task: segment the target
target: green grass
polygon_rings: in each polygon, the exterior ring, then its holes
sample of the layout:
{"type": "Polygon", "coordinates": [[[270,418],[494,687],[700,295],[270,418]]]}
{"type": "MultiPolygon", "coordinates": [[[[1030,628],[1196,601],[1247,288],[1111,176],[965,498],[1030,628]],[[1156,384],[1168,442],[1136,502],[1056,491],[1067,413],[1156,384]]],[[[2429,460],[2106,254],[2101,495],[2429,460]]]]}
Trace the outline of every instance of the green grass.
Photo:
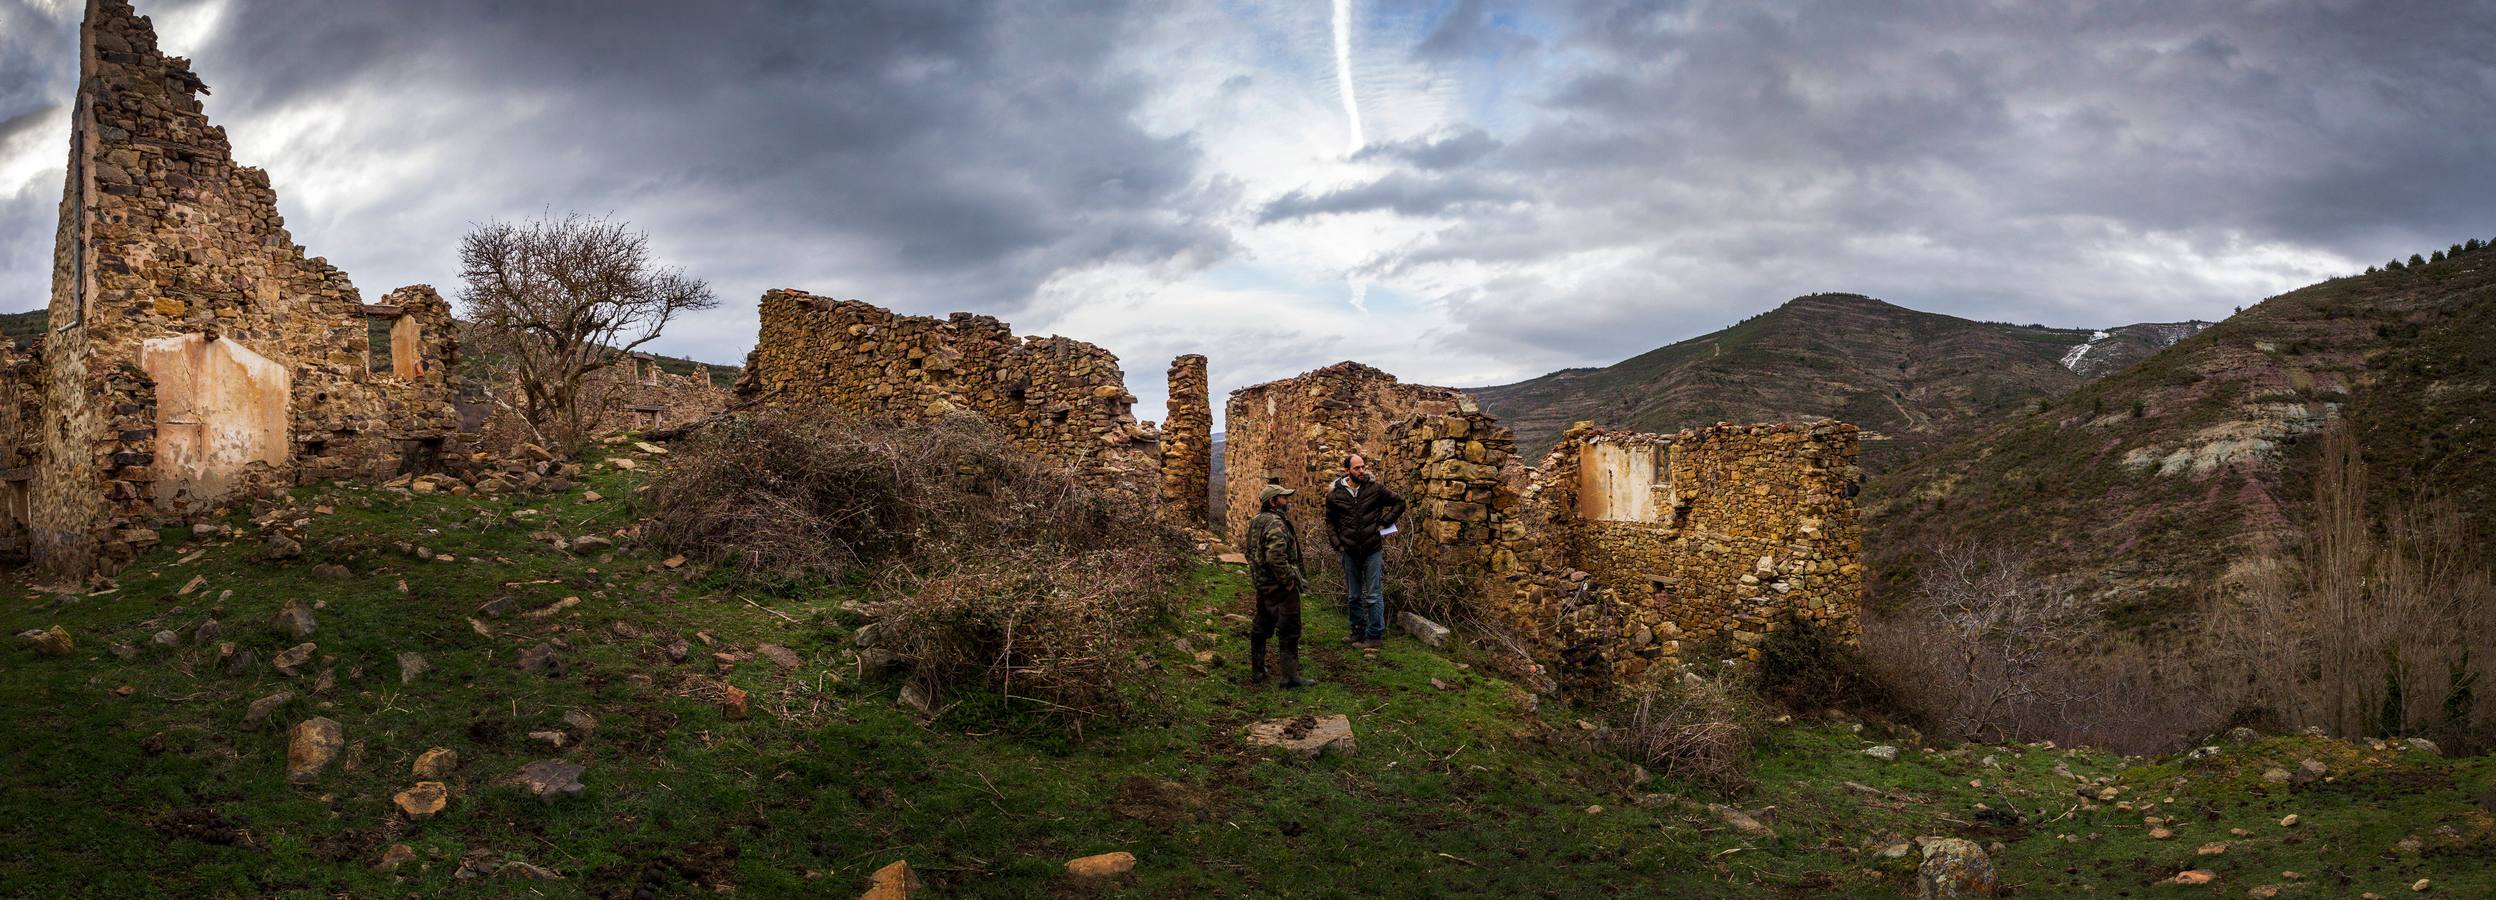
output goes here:
{"type": "Polygon", "coordinates": [[[2217,869],[2231,894],[2294,868],[2311,897],[2403,892],[2420,876],[2454,897],[2495,892],[2488,806],[2496,803],[2496,765],[2277,738],[2205,762],[2131,761],[2097,752],[1971,747],[1881,761],[1860,754],[1876,735],[1829,723],[1775,727],[1761,745],[1754,789],[1734,796],[1670,780],[1631,784],[1631,766],[1576,723],[1582,714],[1486,674],[1471,650],[1434,651],[1398,636],[1374,657],[1342,650],[1343,623],[1321,597],[1306,608],[1314,688],[1298,692],[1240,686],[1245,582],[1235,570],[1206,565],[1186,579],[1183,631],[1135,649],[1155,660],[1132,722],[1071,725],[973,696],[929,719],[896,703],[897,680],[858,677],[845,653],[857,589],[841,585],[747,587],[723,575],[670,570],[645,551],[575,557],[529,535],[611,533],[632,526],[635,473],[593,468],[586,484],[609,498],[412,496],[365,488],[301,491],[307,557],[279,564],[254,561],[257,542],[174,533],[103,596],[59,595],[4,581],[8,632],[62,623],[80,642],[71,658],[39,658],[15,644],[0,652],[0,750],[13,765],[0,797],[0,893],[41,896],[624,895],[647,885],[653,893],[856,894],[876,867],[907,858],[939,896],[1087,894],[1062,873],[1068,858],[1124,849],[1140,864],[1106,893],[1142,896],[1578,895],[1624,889],[1665,896],[1891,896],[1911,892],[1911,864],[1872,851],[1926,833],[2003,842],[1997,859],[2024,896],[2180,893],[2153,883],[2192,863],[2217,869]],[[320,603],[317,641],[338,679],[328,694],[298,700],[257,731],[240,724],[251,699],[310,684],[276,675],[265,660],[293,642],[266,624],[288,599],[320,603]],[[1351,714],[1360,745],[1352,756],[1287,761],[1241,745],[1247,723],[1302,712],[1351,714]],[[341,722],[356,764],[300,788],[284,783],[285,727],[317,713],[341,722]],[[461,754],[446,812],[411,822],[391,805],[415,755],[437,745],[461,754]],[[587,765],[585,796],[550,805],[503,781],[527,761],[557,758],[587,765]],[[2149,841],[2139,813],[2079,798],[2056,762],[2185,820],[2173,841],[2149,841]],[[477,850],[553,868],[564,882],[460,881],[452,873],[477,850]],[[227,677],[188,635],[207,616],[264,662],[250,675],[227,677]],[[2293,788],[2259,783],[2262,767],[2322,756],[2341,779],[2293,788]],[[1762,812],[1779,836],[1745,840],[1703,810],[1720,800],[1762,812]],[[478,605],[504,595],[527,611],[576,595],[582,603],[543,619],[510,614],[471,629],[478,605]],[[579,709],[598,719],[585,741],[557,751],[529,739],[579,709]],[[793,672],[753,655],[724,667],[705,654],[769,642],[793,648],[806,662],[793,672]],[[561,677],[518,671],[518,650],[560,639],[561,677]],[[720,678],[752,693],[750,718],[730,722],[716,701],[720,678]],[[422,652],[434,668],[411,686],[398,683],[396,654],[422,652]],[[2218,858],[2193,855],[2232,826],[2255,831],[2218,858]],[[693,638],[693,658],[670,665],[653,635],[693,638]],[[417,857],[392,873],[373,866],[391,843],[410,844],[417,857]],[[178,650],[147,647],[158,627],[185,635],[178,650]],[[314,578],[318,562],[346,564],[353,579],[314,578]],[[1222,657],[1203,672],[1178,640],[1222,657]],[[2306,823],[2284,833],[2275,820],[2293,811],[2306,823]],[[144,648],[127,660],[107,651],[117,642],[144,648]],[[416,545],[458,561],[418,559],[416,545]]]}

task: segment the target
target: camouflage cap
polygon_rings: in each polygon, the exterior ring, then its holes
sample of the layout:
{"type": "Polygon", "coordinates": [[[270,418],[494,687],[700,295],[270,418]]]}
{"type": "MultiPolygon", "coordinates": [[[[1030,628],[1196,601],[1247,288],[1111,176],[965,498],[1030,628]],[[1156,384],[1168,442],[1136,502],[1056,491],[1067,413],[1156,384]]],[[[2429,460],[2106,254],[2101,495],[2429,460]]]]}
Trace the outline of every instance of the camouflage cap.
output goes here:
{"type": "Polygon", "coordinates": [[[1277,484],[1269,484],[1262,489],[1259,500],[1261,506],[1272,502],[1276,497],[1295,494],[1296,490],[1277,484]]]}

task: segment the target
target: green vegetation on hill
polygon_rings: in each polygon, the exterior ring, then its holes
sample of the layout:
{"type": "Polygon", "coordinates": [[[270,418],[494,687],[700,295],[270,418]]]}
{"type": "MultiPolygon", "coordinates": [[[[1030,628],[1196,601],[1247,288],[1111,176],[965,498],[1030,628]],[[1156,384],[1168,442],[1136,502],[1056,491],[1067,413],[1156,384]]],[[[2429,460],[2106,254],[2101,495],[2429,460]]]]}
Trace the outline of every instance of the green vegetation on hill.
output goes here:
{"type": "Polygon", "coordinates": [[[1666,780],[1641,782],[1578,712],[1487,674],[1472,649],[1431,650],[1398,635],[1374,656],[1346,650],[1326,599],[1308,602],[1314,688],[1296,692],[1238,686],[1246,584],[1236,569],[1207,565],[1186,579],[1181,631],[1134,650],[1151,664],[1141,718],[1068,729],[971,694],[927,717],[895,702],[899,679],[860,673],[849,650],[862,585],[752,587],[634,550],[636,488],[656,456],[634,467],[592,462],[581,493],[483,498],[362,488],[302,488],[277,520],[302,520],[304,558],[264,563],[244,513],[225,519],[242,537],[175,532],[102,594],[46,592],[17,577],[0,582],[6,632],[62,625],[79,643],[69,657],[38,657],[16,640],[0,652],[0,746],[13,770],[0,795],[1,882],[22,895],[628,895],[858,893],[876,867],[907,858],[939,897],[1092,893],[1063,873],[1068,858],[1124,849],[1139,865],[1106,892],[1135,896],[1564,895],[1632,890],[1675,896],[1910,895],[1914,857],[1883,854],[1918,835],[1953,834],[1991,845],[2006,882],[2028,895],[2147,893],[2182,869],[2210,869],[2230,893],[2269,883],[2316,897],[2405,892],[2420,877],[2453,897],[2496,892],[2496,763],[2318,740],[2273,738],[2200,759],[2137,760],[2037,745],[1926,750],[1910,734],[1821,722],[1770,729],[1743,793],[1666,780]],[[1248,749],[1239,736],[1248,723],[1302,712],[1351,715],[1358,749],[1305,762],[1248,749]],[[310,785],[286,783],[286,728],[317,715],[340,723],[347,749],[310,785]],[[436,746],[459,753],[444,811],[413,820],[393,807],[416,755],[436,746]],[[317,656],[292,679],[267,661],[298,641],[269,624],[289,601],[315,605],[317,656]],[[581,796],[544,801],[506,779],[535,759],[584,765],[581,796]],[[195,631],[209,617],[260,663],[230,676],[195,631]],[[515,858],[560,873],[562,882],[458,878],[515,858]],[[1716,802],[1755,812],[1775,835],[1744,835],[1706,807],[1716,802]],[[2261,774],[2311,758],[2327,767],[2327,780],[2271,784],[2261,774]],[[257,728],[242,721],[251,701],[285,691],[296,697],[257,728]],[[547,537],[617,536],[624,548],[564,553],[547,537]],[[749,716],[733,720],[721,702],[729,685],[750,693],[749,716]],[[559,671],[524,671],[516,661],[550,647],[559,671]],[[375,866],[394,843],[414,851],[395,871],[375,866]],[[400,656],[412,652],[428,669],[403,683],[400,656]],[[1894,762],[1861,752],[1878,743],[1900,747],[1894,762]],[[690,658],[671,663],[666,647],[681,637],[690,658]],[[345,565],[352,577],[316,576],[322,564],[345,565]]]}
{"type": "MultiPolygon", "coordinates": [[[[2487,400],[2496,351],[2486,326],[2496,299],[2496,253],[2481,252],[2391,271],[2332,279],[2263,302],[2026,416],[1944,448],[1873,480],[1866,495],[1876,574],[1893,583],[1914,573],[1926,547],[1979,537],[2030,551],[2040,574],[2070,577],[2070,586],[2105,603],[2116,623],[2135,626],[2175,624],[2207,596],[2231,560],[2298,521],[2321,426],[2344,411],[2365,431],[2362,446],[2378,483],[2426,487],[2461,498],[2486,498],[2496,475],[2469,462],[2486,460],[2487,400]]],[[[2496,524],[2483,501],[2468,511],[2483,525],[2496,524]]]]}
{"type": "Polygon", "coordinates": [[[21,348],[28,346],[32,341],[41,337],[48,326],[48,309],[38,308],[20,312],[0,314],[0,335],[21,348]]]}

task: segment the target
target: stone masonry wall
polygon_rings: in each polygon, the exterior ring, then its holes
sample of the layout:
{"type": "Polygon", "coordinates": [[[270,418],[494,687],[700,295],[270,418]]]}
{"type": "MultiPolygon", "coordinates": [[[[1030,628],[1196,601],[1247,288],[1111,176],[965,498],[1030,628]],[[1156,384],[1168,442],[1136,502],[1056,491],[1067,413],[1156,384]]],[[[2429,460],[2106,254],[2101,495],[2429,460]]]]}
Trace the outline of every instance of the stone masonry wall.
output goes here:
{"type": "MultiPolygon", "coordinates": [[[[1405,565],[1431,565],[1431,576],[1471,582],[1483,618],[1509,629],[1575,688],[1599,690],[1677,673],[1700,647],[1756,659],[1756,645],[1789,617],[1818,623],[1852,641],[1862,588],[1861,537],[1850,487],[1859,479],[1857,429],[1844,423],[1723,425],[1666,435],[1603,431],[1581,422],[1538,466],[1528,469],[1515,458],[1511,433],[1457,391],[1402,384],[1373,368],[1347,363],[1234,392],[1228,406],[1226,499],[1234,537],[1253,513],[1255,494],[1270,480],[1310,492],[1336,478],[1343,451],[1366,450],[1378,475],[1411,501],[1403,541],[1405,565]]],[[[1323,518],[1317,503],[1295,510],[1305,531],[1323,518]]]]}
{"type": "Polygon", "coordinates": [[[1095,485],[1147,499],[1156,496],[1159,452],[1153,432],[1138,423],[1115,356],[1094,345],[1062,337],[1016,337],[1005,323],[991,317],[957,313],[946,319],[900,315],[866,303],[819,297],[792,290],[767,291],[760,302],[761,332],[735,390],[739,402],[850,417],[919,421],[962,412],[985,416],[1022,447],[1043,458],[1073,467],[1095,485]]]}
{"type": "Polygon", "coordinates": [[[1406,456],[1414,447],[1394,440],[1395,429],[1421,416],[1480,412],[1470,399],[1454,389],[1401,383],[1391,374],[1353,362],[1342,362],[1293,377],[1233,391],[1227,404],[1225,447],[1225,536],[1234,543],[1244,537],[1247,524],[1257,513],[1257,495],[1267,483],[1279,483],[1302,493],[1292,515],[1307,544],[1324,557],[1322,492],[1342,472],[1342,456],[1356,450],[1365,453],[1375,473],[1393,490],[1413,499],[1413,479],[1421,460],[1406,456]]]}
{"type": "Polygon", "coordinates": [[[1212,425],[1206,357],[1190,353],[1174,359],[1168,372],[1168,415],[1160,434],[1161,501],[1174,520],[1193,528],[1210,530],[1210,499],[1212,425]]]}
{"type": "MultiPolygon", "coordinates": [[[[205,88],[186,61],[159,54],[151,25],[121,0],[90,0],[81,36],[81,78],[75,102],[41,385],[44,441],[29,513],[36,562],[53,571],[79,573],[118,565],[155,541],[155,532],[224,498],[189,494],[190,485],[251,492],[307,478],[386,473],[409,453],[409,443],[441,442],[456,425],[439,374],[448,364],[446,344],[415,380],[367,371],[368,313],[344,274],[290,241],[265,172],[234,164],[225,133],[207,122],[196,95],[205,88]],[[214,449],[229,438],[277,442],[282,449],[277,465],[230,467],[203,479],[196,468],[160,471],[159,429],[192,429],[175,447],[204,448],[189,463],[228,466],[214,449]],[[187,393],[161,405],[155,377],[140,365],[149,342],[158,342],[146,359],[174,367],[211,359],[215,370],[176,371],[187,393]],[[275,406],[284,434],[239,431],[231,422],[200,420],[193,412],[253,416],[275,406]]],[[[424,303],[410,300],[411,315],[433,316],[424,303]]],[[[434,333],[448,338],[446,305],[434,333]]]]}

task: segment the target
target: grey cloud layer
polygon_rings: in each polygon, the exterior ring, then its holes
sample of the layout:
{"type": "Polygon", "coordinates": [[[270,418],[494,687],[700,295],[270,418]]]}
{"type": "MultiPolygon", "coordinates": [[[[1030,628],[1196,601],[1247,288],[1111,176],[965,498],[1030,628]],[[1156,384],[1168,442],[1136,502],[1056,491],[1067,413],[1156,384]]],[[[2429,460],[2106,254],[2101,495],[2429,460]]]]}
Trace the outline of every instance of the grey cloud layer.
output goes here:
{"type": "MultiPolygon", "coordinates": [[[[1401,343],[1432,327],[1452,372],[1514,371],[1603,363],[1720,326],[1799,293],[1840,289],[1975,317],[2086,326],[2216,315],[2328,271],[2496,231],[2496,15],[2486,3],[1579,3],[1563,6],[1471,0],[1360,14],[1430,23],[1400,44],[1357,43],[1468,86],[1471,122],[1368,146],[1345,161],[1371,173],[1339,187],[1256,184],[1259,173],[1217,171],[1187,131],[1151,133],[1136,124],[1172,51],[1143,39],[1163,4],[909,2],[533,3],[232,0],[195,54],[216,117],[243,139],[285,133],[270,166],[302,240],[355,273],[368,292],[415,280],[450,281],[452,242],[471,220],[573,210],[614,213],[650,230],[664,255],[717,285],[727,307],[684,328],[667,349],[733,361],[752,337],[751,299],[766,287],[797,286],[926,313],[968,308],[1012,317],[1051,276],[1108,263],[1131,263],[1176,280],[1229,260],[1256,230],[1318,228],[1352,215],[1406,226],[1354,272],[1439,314],[1432,321],[1378,320],[1401,343]]],[[[35,138],[70,86],[70,33],[19,0],[0,0],[0,144],[35,138]]],[[[0,308],[39,306],[57,196],[57,181],[0,197],[0,308]]],[[[1241,334],[1203,334],[1194,346],[1138,338],[1130,353],[1232,346],[1276,372],[1363,354],[1309,325],[1277,317],[1241,334]]],[[[1240,92],[1302,73],[1311,59],[1227,76],[1240,92]]],[[[1138,385],[1150,383],[1159,359],[1129,359],[1138,385]]],[[[141,2],[149,13],[195,8],[199,0],[141,2]]]]}

